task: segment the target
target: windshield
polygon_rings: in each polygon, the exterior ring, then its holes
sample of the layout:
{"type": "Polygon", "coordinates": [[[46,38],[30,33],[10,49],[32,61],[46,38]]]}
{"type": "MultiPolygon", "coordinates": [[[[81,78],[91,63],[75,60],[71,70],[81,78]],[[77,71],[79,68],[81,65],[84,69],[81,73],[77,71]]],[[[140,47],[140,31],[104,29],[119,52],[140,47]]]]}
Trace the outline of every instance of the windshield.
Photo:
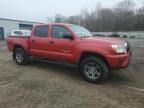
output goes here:
{"type": "Polygon", "coordinates": [[[80,26],[76,25],[70,25],[71,29],[80,37],[92,37],[92,36],[91,32],[84,28],[80,26]]]}

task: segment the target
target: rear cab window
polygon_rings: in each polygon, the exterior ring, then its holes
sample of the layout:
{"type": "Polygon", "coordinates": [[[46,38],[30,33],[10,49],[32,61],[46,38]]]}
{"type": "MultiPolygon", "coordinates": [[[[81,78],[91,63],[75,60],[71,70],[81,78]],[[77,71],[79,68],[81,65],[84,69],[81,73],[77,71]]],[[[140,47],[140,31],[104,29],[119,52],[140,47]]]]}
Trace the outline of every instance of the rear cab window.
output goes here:
{"type": "Polygon", "coordinates": [[[35,36],[40,37],[47,37],[48,35],[48,26],[37,26],[35,29],[34,34],[35,36]]]}

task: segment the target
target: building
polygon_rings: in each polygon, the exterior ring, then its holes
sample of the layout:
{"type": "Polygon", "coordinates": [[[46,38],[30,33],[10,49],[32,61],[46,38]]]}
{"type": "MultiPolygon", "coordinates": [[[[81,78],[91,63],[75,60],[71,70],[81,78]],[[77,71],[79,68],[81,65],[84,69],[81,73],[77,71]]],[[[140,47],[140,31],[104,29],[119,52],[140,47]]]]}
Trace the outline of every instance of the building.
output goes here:
{"type": "Polygon", "coordinates": [[[28,21],[16,20],[10,19],[0,18],[0,40],[1,40],[5,39],[8,34],[9,36],[12,30],[22,29],[31,30],[33,25],[38,24],[43,24],[39,22],[32,22],[28,21]]]}

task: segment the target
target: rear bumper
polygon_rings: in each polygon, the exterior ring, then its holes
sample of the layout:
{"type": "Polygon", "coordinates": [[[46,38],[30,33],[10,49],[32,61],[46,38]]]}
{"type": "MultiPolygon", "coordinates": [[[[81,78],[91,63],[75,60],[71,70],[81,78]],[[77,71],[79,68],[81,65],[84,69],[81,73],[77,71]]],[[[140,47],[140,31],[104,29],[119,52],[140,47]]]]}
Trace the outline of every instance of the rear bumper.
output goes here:
{"type": "Polygon", "coordinates": [[[113,69],[125,68],[128,67],[130,62],[131,56],[132,53],[130,52],[126,54],[116,55],[108,55],[106,58],[108,62],[110,68],[113,69]]]}

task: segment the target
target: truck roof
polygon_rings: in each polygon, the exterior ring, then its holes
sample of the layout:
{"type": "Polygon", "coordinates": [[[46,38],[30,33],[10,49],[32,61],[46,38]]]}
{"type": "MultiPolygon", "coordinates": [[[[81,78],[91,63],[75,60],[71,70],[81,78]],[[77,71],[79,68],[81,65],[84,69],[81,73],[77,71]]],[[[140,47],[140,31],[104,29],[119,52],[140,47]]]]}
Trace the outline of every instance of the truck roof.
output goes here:
{"type": "Polygon", "coordinates": [[[35,25],[36,26],[40,26],[53,25],[67,25],[65,26],[69,25],[73,25],[74,24],[64,23],[47,23],[49,24],[45,24],[35,25]]]}

